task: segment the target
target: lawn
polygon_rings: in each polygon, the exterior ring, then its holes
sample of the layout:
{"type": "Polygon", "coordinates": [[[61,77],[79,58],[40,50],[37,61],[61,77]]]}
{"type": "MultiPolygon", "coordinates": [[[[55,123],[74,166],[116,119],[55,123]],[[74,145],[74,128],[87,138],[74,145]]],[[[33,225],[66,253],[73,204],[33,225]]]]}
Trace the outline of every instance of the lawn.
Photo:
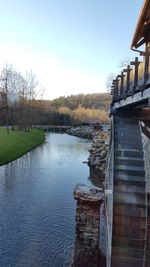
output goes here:
{"type": "Polygon", "coordinates": [[[33,129],[29,132],[15,131],[17,130],[13,131],[10,130],[10,132],[8,135],[6,128],[0,127],[0,165],[2,165],[14,160],[31,150],[35,147],[44,142],[44,132],[40,130],[36,129],[33,129]]]}

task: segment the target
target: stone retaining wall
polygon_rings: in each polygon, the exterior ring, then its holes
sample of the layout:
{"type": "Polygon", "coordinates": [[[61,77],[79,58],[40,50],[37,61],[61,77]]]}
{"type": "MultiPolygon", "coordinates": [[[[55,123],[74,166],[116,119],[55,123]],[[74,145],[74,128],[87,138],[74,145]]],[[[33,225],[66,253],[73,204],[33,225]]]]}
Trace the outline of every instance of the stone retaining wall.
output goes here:
{"type": "Polygon", "coordinates": [[[101,131],[96,133],[93,139],[93,140],[91,148],[89,150],[90,154],[88,160],[88,165],[95,168],[101,172],[105,173],[106,169],[106,161],[108,149],[109,135],[109,134],[110,133],[101,131]]]}
{"type": "MultiPolygon", "coordinates": [[[[150,140],[142,131],[142,136],[143,146],[145,161],[145,169],[147,181],[147,189],[150,194],[150,140]]],[[[144,125],[143,121],[142,124],[144,125]]]]}
{"type": "MultiPolygon", "coordinates": [[[[72,266],[75,267],[81,267],[85,266],[88,267],[92,267],[105,266],[104,261],[104,257],[103,257],[99,248],[99,240],[101,243],[101,239],[98,237],[101,235],[100,230],[100,222],[101,218],[100,213],[100,207],[102,203],[104,195],[102,189],[94,187],[78,184],[75,188],[73,193],[76,201],[77,199],[76,212],[76,220],[75,239],[74,254],[72,266]]],[[[102,210],[101,214],[104,212],[102,210]]]]}
{"type": "Polygon", "coordinates": [[[102,254],[106,256],[106,236],[107,226],[106,217],[105,208],[105,204],[104,200],[101,204],[100,209],[100,230],[99,243],[99,247],[102,253],[102,254]]]}

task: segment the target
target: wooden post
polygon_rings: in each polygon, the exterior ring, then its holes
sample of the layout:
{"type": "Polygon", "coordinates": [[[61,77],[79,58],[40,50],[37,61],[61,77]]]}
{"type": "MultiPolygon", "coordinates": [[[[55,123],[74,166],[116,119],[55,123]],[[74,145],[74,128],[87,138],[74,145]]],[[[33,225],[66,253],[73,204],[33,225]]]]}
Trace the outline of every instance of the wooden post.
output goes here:
{"type": "Polygon", "coordinates": [[[117,94],[117,100],[119,100],[120,93],[119,95],[120,92],[119,91],[119,76],[118,78],[119,74],[116,78],[116,82],[117,94]]]}
{"type": "Polygon", "coordinates": [[[115,80],[113,80],[115,88],[115,101],[119,99],[119,94],[118,81],[119,83],[118,75],[115,80]]]}
{"type": "Polygon", "coordinates": [[[114,89],[114,85],[112,85],[111,88],[111,95],[113,95],[114,89]]]}
{"type": "Polygon", "coordinates": [[[113,80],[112,85],[114,87],[113,92],[113,102],[115,102],[116,98],[116,80],[113,80]]]}
{"type": "Polygon", "coordinates": [[[133,94],[135,90],[136,92],[136,88],[138,84],[138,70],[139,64],[142,62],[138,61],[138,57],[135,57],[135,61],[131,62],[132,63],[130,64],[135,66],[134,81],[133,92],[133,94]]]}
{"type": "Polygon", "coordinates": [[[133,69],[130,68],[130,64],[129,66],[128,64],[127,69],[122,70],[127,73],[127,77],[126,86],[125,93],[125,97],[127,97],[129,91],[130,79],[130,71],[133,69]]]}
{"type": "Polygon", "coordinates": [[[146,45],[145,51],[146,50],[145,52],[140,52],[140,55],[144,57],[144,85],[145,85],[148,79],[150,74],[149,71],[150,57],[150,43],[149,41],[146,45]]]}
{"type": "Polygon", "coordinates": [[[120,90],[120,98],[124,97],[123,96],[123,88],[124,76],[125,76],[123,72],[121,72],[121,75],[117,75],[119,76],[117,77],[121,79],[120,90]]]}

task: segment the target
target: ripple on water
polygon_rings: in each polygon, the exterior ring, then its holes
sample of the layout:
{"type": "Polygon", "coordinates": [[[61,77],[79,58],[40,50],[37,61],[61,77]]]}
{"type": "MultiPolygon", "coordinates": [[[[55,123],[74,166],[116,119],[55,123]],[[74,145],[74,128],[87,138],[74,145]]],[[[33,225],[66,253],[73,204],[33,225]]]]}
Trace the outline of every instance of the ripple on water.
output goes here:
{"type": "Polygon", "coordinates": [[[47,142],[15,161],[0,168],[0,235],[0,266],[5,267],[38,267],[42,266],[47,267],[64,267],[69,266],[73,249],[74,235],[75,203],[72,195],[72,191],[76,183],[88,183],[89,170],[87,166],[81,163],[86,160],[88,156],[88,149],[90,146],[90,142],[71,136],[64,134],[47,134],[47,142]]]}

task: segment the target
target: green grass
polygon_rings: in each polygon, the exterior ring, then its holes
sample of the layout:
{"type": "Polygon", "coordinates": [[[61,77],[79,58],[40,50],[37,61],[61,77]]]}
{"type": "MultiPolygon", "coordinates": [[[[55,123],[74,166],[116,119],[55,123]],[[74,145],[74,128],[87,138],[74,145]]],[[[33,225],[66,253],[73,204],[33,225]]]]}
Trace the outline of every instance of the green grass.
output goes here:
{"type": "Polygon", "coordinates": [[[36,129],[33,129],[29,132],[15,131],[11,131],[11,129],[9,134],[7,134],[7,129],[5,128],[0,127],[0,165],[2,165],[12,161],[23,155],[29,151],[30,151],[35,147],[44,142],[44,132],[40,130],[36,129]]]}

